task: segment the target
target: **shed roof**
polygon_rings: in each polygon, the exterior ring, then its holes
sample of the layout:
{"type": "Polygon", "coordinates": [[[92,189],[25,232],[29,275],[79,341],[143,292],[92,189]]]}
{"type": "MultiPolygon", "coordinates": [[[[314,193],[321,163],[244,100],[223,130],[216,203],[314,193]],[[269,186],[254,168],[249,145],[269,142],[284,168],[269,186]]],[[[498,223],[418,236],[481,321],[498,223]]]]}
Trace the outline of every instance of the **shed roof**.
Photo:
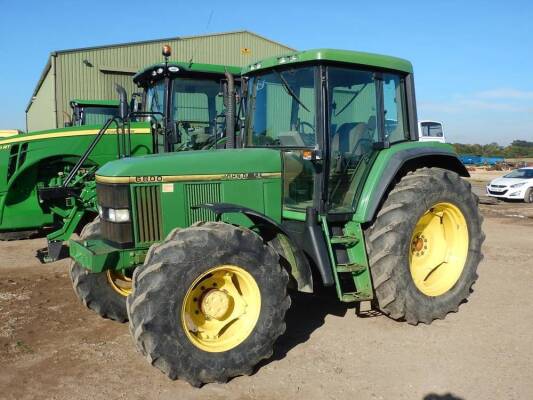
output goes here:
{"type": "Polygon", "coordinates": [[[170,37],[164,38],[130,42],[114,44],[94,46],[53,51],[51,54],[61,54],[82,51],[95,50],[107,48],[130,46],[143,44],[158,43],[156,42],[175,40],[184,40],[195,39],[204,37],[208,37],[230,35],[245,33],[255,36],[261,39],[288,49],[294,51],[294,49],[278,42],[267,38],[256,33],[246,30],[238,30],[232,31],[206,34],[183,36],[170,37]]]}

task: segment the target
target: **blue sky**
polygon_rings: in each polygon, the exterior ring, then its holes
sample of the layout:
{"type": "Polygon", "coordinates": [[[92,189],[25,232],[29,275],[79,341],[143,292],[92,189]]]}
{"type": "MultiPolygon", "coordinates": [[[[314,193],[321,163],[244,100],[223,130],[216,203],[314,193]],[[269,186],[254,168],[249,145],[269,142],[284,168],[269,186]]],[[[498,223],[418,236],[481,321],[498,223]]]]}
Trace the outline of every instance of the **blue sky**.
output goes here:
{"type": "Polygon", "coordinates": [[[376,52],[407,58],[414,64],[419,118],[443,121],[449,140],[467,143],[487,143],[495,141],[505,145],[514,139],[533,140],[533,9],[533,2],[524,0],[490,1],[473,0],[379,1],[271,1],[265,2],[177,1],[97,0],[82,2],[50,0],[46,1],[0,0],[0,128],[25,128],[25,108],[51,51],[64,49],[152,39],[246,29],[299,49],[327,47],[376,52]]]}

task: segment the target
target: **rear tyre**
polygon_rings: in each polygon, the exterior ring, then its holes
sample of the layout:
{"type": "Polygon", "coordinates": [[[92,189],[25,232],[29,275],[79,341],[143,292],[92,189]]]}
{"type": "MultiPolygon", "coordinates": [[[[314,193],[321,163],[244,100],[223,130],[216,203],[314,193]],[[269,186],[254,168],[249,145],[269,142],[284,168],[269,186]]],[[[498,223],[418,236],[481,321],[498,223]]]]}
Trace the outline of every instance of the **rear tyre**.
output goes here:
{"type": "Polygon", "coordinates": [[[272,355],[274,342],[285,330],[284,316],[291,302],[287,294],[288,273],[280,267],[278,255],[255,232],[223,223],[205,223],[177,231],[161,244],[154,247],[144,265],[135,270],[133,278],[134,291],[127,301],[130,330],[137,347],[150,363],[172,379],[183,379],[196,386],[211,382],[224,382],[235,376],[252,373],[254,366],[262,360],[272,355]]]}
{"type": "Polygon", "coordinates": [[[533,188],[528,188],[526,192],[524,198],[524,202],[527,203],[533,203],[533,188]]]}
{"type": "Polygon", "coordinates": [[[394,319],[403,320],[415,325],[420,322],[428,324],[435,319],[443,319],[448,313],[457,311],[460,304],[466,300],[477,277],[477,266],[482,258],[481,246],[485,237],[481,229],[482,219],[477,206],[478,198],[471,192],[470,185],[454,172],[438,168],[423,168],[405,175],[389,194],[372,225],[366,230],[367,248],[375,293],[380,309],[394,319]]]}
{"type": "MultiPolygon", "coordinates": [[[[87,307],[103,317],[121,322],[127,322],[126,298],[131,292],[131,278],[121,273],[109,270],[99,273],[93,273],[80,265],[79,263],[73,261],[71,264],[70,276],[74,290],[77,296],[83,303],[87,307]]],[[[100,234],[100,222],[98,217],[94,221],[86,225],[82,231],[80,236],[82,240],[93,238],[100,234]]]]}

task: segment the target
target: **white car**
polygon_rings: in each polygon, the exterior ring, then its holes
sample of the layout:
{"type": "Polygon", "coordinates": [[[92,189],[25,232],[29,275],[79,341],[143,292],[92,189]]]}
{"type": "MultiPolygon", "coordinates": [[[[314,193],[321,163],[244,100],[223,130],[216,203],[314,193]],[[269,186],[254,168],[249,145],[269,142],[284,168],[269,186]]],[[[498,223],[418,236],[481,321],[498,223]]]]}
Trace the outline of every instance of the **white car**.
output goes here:
{"type": "Polygon", "coordinates": [[[502,177],[492,180],[486,188],[487,194],[488,196],[507,199],[518,199],[523,200],[527,203],[533,203],[533,167],[526,167],[517,169],[502,177]]]}

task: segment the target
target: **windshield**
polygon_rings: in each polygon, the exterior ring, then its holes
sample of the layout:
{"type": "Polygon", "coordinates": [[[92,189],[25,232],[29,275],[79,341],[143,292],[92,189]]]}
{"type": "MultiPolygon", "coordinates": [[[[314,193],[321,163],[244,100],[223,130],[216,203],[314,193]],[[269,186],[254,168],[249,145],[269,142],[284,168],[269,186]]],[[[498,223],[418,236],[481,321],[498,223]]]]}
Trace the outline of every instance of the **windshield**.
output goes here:
{"type": "Polygon", "coordinates": [[[261,147],[283,147],[287,148],[314,147],[316,143],[315,123],[316,117],[315,66],[281,71],[273,71],[250,78],[247,107],[250,111],[248,115],[246,138],[246,146],[261,147]]]}
{"type": "Polygon", "coordinates": [[[440,123],[430,122],[422,122],[421,125],[421,135],[425,137],[443,137],[443,133],[442,126],[440,123]]]}
{"type": "MultiPolygon", "coordinates": [[[[225,118],[223,98],[220,94],[221,90],[219,81],[215,79],[185,78],[180,77],[172,80],[171,105],[171,120],[175,125],[180,139],[178,145],[180,149],[191,148],[200,148],[223,134],[225,123],[225,118]]],[[[165,81],[161,80],[146,89],[146,111],[164,114],[166,109],[165,81]]],[[[154,118],[158,121],[163,121],[163,115],[155,115],[154,118]]]]}
{"type": "Polygon", "coordinates": [[[108,119],[118,115],[118,107],[95,107],[85,106],[82,110],[82,125],[103,125],[108,119]]]}
{"type": "Polygon", "coordinates": [[[223,118],[224,114],[223,97],[219,95],[220,91],[220,85],[218,81],[197,79],[176,79],[173,84],[172,95],[172,119],[188,130],[203,130],[207,133],[215,128],[217,116],[223,118]]]}
{"type": "MultiPolygon", "coordinates": [[[[159,113],[163,114],[165,105],[165,80],[160,80],[153,86],[147,88],[146,93],[146,107],[145,111],[150,112],[159,113]]],[[[162,119],[162,115],[155,118],[162,119]]]]}
{"type": "Polygon", "coordinates": [[[508,178],[516,178],[529,179],[533,179],[533,169],[517,169],[508,174],[503,177],[508,178]]]}

